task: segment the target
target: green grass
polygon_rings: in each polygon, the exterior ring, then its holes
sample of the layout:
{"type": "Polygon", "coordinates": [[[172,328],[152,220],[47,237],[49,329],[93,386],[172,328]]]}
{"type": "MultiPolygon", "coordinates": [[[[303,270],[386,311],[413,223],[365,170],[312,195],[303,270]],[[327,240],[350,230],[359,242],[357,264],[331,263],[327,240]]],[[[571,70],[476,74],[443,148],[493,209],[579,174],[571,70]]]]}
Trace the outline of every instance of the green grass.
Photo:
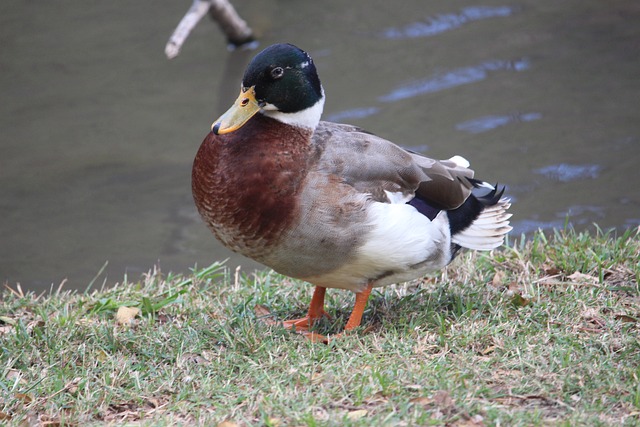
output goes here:
{"type": "MultiPolygon", "coordinates": [[[[343,425],[379,426],[414,425],[503,426],[534,425],[640,425],[640,235],[634,230],[617,237],[597,230],[591,234],[559,231],[548,237],[540,233],[490,254],[466,253],[439,275],[374,291],[359,330],[327,345],[312,343],[256,316],[255,306],[266,306],[277,320],[305,314],[312,287],[271,272],[246,277],[217,264],[184,277],[151,272],[140,280],[89,292],[56,292],[45,295],[24,294],[16,287],[4,289],[0,306],[0,422],[9,425],[223,425],[308,426],[343,425]],[[119,307],[137,307],[141,312],[129,325],[115,321],[119,307]]],[[[336,334],[349,316],[353,294],[330,289],[326,308],[333,317],[318,324],[318,332],[336,334]]]]}

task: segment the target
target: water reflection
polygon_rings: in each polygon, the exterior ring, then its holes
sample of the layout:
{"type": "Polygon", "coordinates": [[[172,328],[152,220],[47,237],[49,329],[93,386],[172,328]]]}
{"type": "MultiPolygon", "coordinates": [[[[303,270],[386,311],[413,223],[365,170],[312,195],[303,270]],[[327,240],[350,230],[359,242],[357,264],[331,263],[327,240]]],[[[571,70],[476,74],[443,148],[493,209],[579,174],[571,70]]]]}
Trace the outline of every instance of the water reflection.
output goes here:
{"type": "MultiPolygon", "coordinates": [[[[567,227],[569,225],[573,227],[578,227],[588,225],[594,221],[594,218],[601,219],[605,218],[606,212],[603,207],[589,205],[573,205],[566,210],[556,213],[554,220],[525,219],[521,220],[512,221],[513,231],[513,236],[517,236],[534,232],[538,230],[548,230],[567,227]]],[[[535,218],[539,215],[534,214],[535,218]]]]}
{"type": "Polygon", "coordinates": [[[594,179],[598,177],[601,170],[602,170],[602,166],[596,164],[576,165],[572,165],[564,163],[552,165],[534,170],[535,173],[543,175],[551,179],[562,182],[566,182],[583,179],[594,179]]]}
{"type": "Polygon", "coordinates": [[[547,221],[531,219],[524,220],[520,220],[512,221],[511,225],[514,227],[511,233],[512,238],[518,238],[524,234],[528,234],[534,232],[538,230],[550,230],[556,228],[562,228],[567,224],[567,220],[555,220],[547,221]]]}
{"type": "Polygon", "coordinates": [[[516,114],[502,115],[498,115],[484,116],[457,124],[455,129],[462,131],[475,134],[489,131],[509,124],[521,122],[528,122],[538,120],[542,118],[542,114],[538,113],[514,113],[516,114]]]}
{"type": "MultiPolygon", "coordinates": [[[[476,66],[465,67],[456,69],[425,79],[418,80],[398,87],[387,94],[378,97],[379,102],[387,103],[400,101],[417,96],[440,91],[466,84],[477,82],[486,79],[490,72],[501,71],[526,71],[530,66],[529,60],[525,58],[513,61],[496,60],[484,62],[476,66]]],[[[325,115],[324,120],[341,122],[366,118],[377,114],[382,110],[378,107],[360,107],[336,112],[325,115]]],[[[461,124],[463,130],[483,128],[487,130],[491,127],[499,127],[498,120],[506,120],[499,118],[493,118],[493,123],[489,124],[490,118],[481,118],[474,121],[461,124]]],[[[536,120],[542,116],[538,113],[526,113],[506,118],[507,122],[520,121],[529,121],[536,120]]],[[[473,130],[470,132],[478,132],[473,130]]]]}
{"type": "Polygon", "coordinates": [[[458,13],[453,13],[439,14],[433,17],[429,17],[423,22],[417,22],[406,25],[402,27],[391,27],[384,30],[379,34],[382,38],[395,40],[417,38],[434,36],[450,30],[458,28],[467,23],[490,18],[510,16],[514,11],[513,7],[506,6],[496,7],[486,6],[465,7],[458,13]]]}
{"type": "Polygon", "coordinates": [[[326,115],[323,118],[323,120],[335,122],[346,122],[350,120],[354,120],[361,119],[374,115],[380,112],[380,108],[376,107],[364,107],[362,108],[356,108],[342,111],[326,115]]]}
{"type": "Polygon", "coordinates": [[[519,59],[512,61],[496,60],[484,62],[476,66],[473,66],[460,68],[425,79],[412,82],[408,84],[400,86],[389,93],[378,98],[382,102],[393,102],[413,97],[480,81],[486,79],[490,72],[499,71],[522,71],[527,70],[530,66],[529,59],[519,59]]]}

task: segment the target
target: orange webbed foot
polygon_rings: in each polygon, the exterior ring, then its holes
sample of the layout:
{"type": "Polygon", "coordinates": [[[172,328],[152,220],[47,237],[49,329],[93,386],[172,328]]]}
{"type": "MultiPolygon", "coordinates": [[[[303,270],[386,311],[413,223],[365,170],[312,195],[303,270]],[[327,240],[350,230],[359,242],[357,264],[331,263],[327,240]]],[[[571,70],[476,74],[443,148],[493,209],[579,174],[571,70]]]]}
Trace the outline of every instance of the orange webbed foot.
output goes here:
{"type": "MultiPolygon", "coordinates": [[[[271,319],[266,322],[272,324],[278,323],[287,329],[289,329],[303,336],[313,342],[321,342],[327,344],[331,341],[342,337],[360,325],[363,313],[373,286],[370,282],[366,288],[356,294],[356,299],[353,310],[343,332],[339,334],[329,337],[309,330],[315,322],[323,317],[332,318],[324,309],[324,300],[326,288],[316,286],[309,308],[307,316],[301,318],[278,322],[271,319]]],[[[257,306],[255,312],[266,320],[270,314],[267,309],[261,306],[257,306]]]]}
{"type": "Polygon", "coordinates": [[[282,322],[285,326],[304,336],[313,342],[322,342],[326,344],[334,340],[339,339],[354,329],[360,326],[363,313],[373,287],[370,282],[366,288],[356,294],[356,300],[352,312],[343,332],[337,335],[329,337],[325,336],[309,331],[310,326],[312,326],[314,321],[324,316],[330,317],[323,309],[324,294],[325,288],[316,288],[308,314],[305,318],[282,322]],[[320,299],[321,303],[318,303],[320,299]]]}
{"type": "Polygon", "coordinates": [[[321,343],[328,344],[330,339],[326,336],[315,332],[296,330],[295,332],[300,335],[301,335],[310,341],[314,343],[321,343]]]}
{"type": "Polygon", "coordinates": [[[323,335],[310,331],[310,329],[316,321],[321,319],[323,317],[332,318],[323,308],[315,311],[311,317],[311,313],[303,318],[287,320],[282,322],[282,326],[304,336],[312,342],[322,342],[327,343],[328,339],[323,335]]]}
{"type": "Polygon", "coordinates": [[[286,328],[295,330],[296,332],[301,331],[308,331],[315,321],[320,319],[325,316],[331,318],[324,309],[324,301],[326,292],[326,288],[322,287],[316,287],[310,303],[307,316],[299,319],[288,320],[283,322],[283,326],[286,328]]]}
{"type": "Polygon", "coordinates": [[[308,315],[302,318],[283,321],[282,324],[285,328],[294,330],[296,331],[309,330],[317,320],[319,320],[324,317],[331,319],[331,316],[327,312],[322,309],[319,314],[312,316],[308,315]]]}

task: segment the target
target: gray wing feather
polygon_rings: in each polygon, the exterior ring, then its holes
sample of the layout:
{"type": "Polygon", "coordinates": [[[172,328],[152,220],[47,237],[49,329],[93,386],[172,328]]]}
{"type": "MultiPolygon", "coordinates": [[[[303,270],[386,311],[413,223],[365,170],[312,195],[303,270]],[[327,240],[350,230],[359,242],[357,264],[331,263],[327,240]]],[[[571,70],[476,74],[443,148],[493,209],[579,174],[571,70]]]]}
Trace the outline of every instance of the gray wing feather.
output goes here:
{"type": "Polygon", "coordinates": [[[458,165],[452,161],[445,160],[439,161],[410,152],[389,141],[366,132],[354,126],[321,121],[314,132],[313,143],[318,151],[317,164],[318,172],[338,175],[345,184],[352,186],[360,192],[370,194],[374,200],[389,202],[386,192],[402,194],[407,200],[417,195],[442,209],[453,209],[461,205],[471,193],[472,185],[468,179],[473,177],[473,170],[458,165]]]}

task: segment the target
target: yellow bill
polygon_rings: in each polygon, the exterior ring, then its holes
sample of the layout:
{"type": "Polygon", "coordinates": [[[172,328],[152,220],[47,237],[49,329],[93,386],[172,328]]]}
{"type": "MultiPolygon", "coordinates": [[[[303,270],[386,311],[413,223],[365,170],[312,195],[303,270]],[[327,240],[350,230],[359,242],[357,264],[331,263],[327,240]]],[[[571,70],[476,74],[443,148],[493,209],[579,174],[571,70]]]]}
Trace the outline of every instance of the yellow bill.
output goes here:
{"type": "Polygon", "coordinates": [[[211,129],[214,133],[219,135],[233,132],[241,127],[261,109],[255,97],[255,89],[253,86],[248,88],[242,88],[240,94],[230,109],[225,112],[221,117],[212,124],[211,129]]]}

